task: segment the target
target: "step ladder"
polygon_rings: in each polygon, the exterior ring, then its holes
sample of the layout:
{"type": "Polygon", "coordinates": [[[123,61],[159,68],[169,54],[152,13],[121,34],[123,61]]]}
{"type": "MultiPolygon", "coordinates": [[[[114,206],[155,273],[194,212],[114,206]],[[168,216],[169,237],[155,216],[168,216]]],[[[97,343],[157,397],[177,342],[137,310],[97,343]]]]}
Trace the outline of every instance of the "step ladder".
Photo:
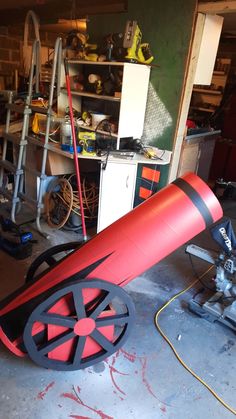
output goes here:
{"type": "Polygon", "coordinates": [[[53,114],[53,104],[55,93],[55,83],[57,86],[56,94],[58,98],[60,91],[60,82],[59,84],[61,70],[62,48],[62,42],[61,38],[57,38],[55,45],[51,81],[47,108],[43,108],[32,105],[34,79],[35,77],[35,93],[39,94],[40,54],[40,41],[35,39],[32,50],[32,56],[27,97],[24,105],[20,106],[13,103],[13,94],[9,94],[9,101],[7,105],[7,109],[6,126],[4,136],[2,158],[0,161],[0,193],[8,199],[11,203],[11,220],[16,223],[16,215],[22,208],[22,202],[28,205],[35,210],[35,218],[37,230],[44,236],[49,237],[43,231],[41,224],[41,218],[43,207],[43,188],[44,182],[47,177],[46,172],[46,166],[51,122],[53,114]],[[45,138],[43,143],[39,138],[30,135],[30,119],[35,112],[46,115],[46,123],[45,138]],[[40,171],[27,167],[27,150],[32,145],[36,145],[43,148],[41,167],[40,171]],[[22,131],[20,135],[10,133],[11,112],[23,113],[23,122],[22,131]],[[39,184],[35,183],[35,189],[37,192],[37,198],[35,199],[25,192],[25,177],[26,173],[30,173],[34,175],[35,179],[39,178],[39,184]],[[7,155],[7,149],[9,142],[18,147],[18,155],[17,164],[12,163],[6,159],[7,155]],[[14,184],[13,193],[10,193],[8,189],[4,186],[4,175],[14,174],[14,184]]]}
{"type": "Polygon", "coordinates": [[[12,202],[11,215],[12,222],[15,222],[15,217],[16,209],[20,201],[18,195],[18,191],[22,184],[21,180],[23,173],[22,162],[24,158],[24,149],[26,145],[26,141],[25,137],[28,132],[29,124],[29,120],[31,113],[30,105],[32,101],[34,73],[35,75],[35,92],[39,92],[39,50],[40,46],[39,41],[35,41],[32,50],[31,69],[29,77],[28,93],[25,102],[25,106],[18,106],[13,103],[14,97],[14,93],[9,91],[9,98],[7,106],[6,126],[3,136],[3,144],[2,157],[0,163],[0,193],[12,202]],[[19,114],[23,114],[22,130],[21,135],[11,133],[11,126],[12,112],[18,112],[19,114]],[[12,193],[4,185],[4,178],[10,174],[14,174],[14,188],[12,193]],[[12,148],[12,161],[7,160],[7,156],[10,144],[12,148]],[[14,151],[18,148],[18,160],[16,164],[14,161],[14,151]]]}

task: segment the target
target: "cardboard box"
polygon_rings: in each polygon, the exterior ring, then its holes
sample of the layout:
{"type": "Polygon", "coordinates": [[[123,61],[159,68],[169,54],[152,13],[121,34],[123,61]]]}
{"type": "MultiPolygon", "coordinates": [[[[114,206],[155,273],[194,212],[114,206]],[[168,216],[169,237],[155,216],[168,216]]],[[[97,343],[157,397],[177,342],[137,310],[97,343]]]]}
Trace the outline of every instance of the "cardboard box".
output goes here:
{"type": "MultiPolygon", "coordinates": [[[[71,174],[75,172],[74,162],[73,159],[71,159],[56,153],[52,151],[48,151],[47,155],[46,170],[46,175],[49,176],[54,176],[67,174],[71,174]]],[[[36,153],[37,170],[41,171],[41,168],[43,151],[42,149],[38,149],[36,153]]]]}

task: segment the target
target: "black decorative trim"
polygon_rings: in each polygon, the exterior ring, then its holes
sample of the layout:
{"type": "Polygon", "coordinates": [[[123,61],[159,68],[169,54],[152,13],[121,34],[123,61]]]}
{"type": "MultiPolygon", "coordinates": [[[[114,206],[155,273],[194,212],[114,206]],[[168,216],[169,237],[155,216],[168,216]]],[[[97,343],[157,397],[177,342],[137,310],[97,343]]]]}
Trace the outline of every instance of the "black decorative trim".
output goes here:
{"type": "Polygon", "coordinates": [[[201,214],[205,222],[206,226],[206,227],[210,225],[214,222],[213,218],[208,208],[202,198],[196,190],[187,182],[183,179],[179,178],[172,182],[172,184],[173,184],[179,188],[190,198],[192,202],[199,211],[201,214]]]}

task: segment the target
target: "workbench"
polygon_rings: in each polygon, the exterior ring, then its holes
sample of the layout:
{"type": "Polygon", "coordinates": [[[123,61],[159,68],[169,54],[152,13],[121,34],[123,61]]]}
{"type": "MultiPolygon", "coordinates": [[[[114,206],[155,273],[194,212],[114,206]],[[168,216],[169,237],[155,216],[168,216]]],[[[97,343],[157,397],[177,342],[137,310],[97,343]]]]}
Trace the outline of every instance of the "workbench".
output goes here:
{"type": "MultiPolygon", "coordinates": [[[[99,232],[122,216],[129,212],[135,206],[142,202],[158,189],[158,185],[161,175],[161,167],[170,163],[171,156],[171,152],[166,150],[159,150],[161,158],[156,160],[149,159],[140,153],[130,152],[126,154],[110,151],[108,158],[106,152],[101,156],[85,156],[78,153],[78,158],[81,166],[88,169],[93,166],[97,166],[97,170],[100,177],[99,186],[99,200],[98,213],[97,232],[99,232]]],[[[70,159],[74,158],[73,154],[62,150],[59,145],[49,143],[47,149],[67,158],[70,159]]]]}
{"type": "MultiPolygon", "coordinates": [[[[161,170],[162,166],[170,164],[171,152],[166,150],[158,150],[159,155],[159,159],[150,159],[139,153],[132,151],[126,153],[124,152],[115,150],[107,154],[106,150],[99,155],[89,155],[77,154],[80,164],[80,169],[83,174],[90,171],[94,172],[97,180],[99,179],[99,200],[98,209],[97,232],[99,232],[135,207],[149,197],[153,193],[160,189],[161,170]]],[[[32,136],[25,137],[31,146],[27,147],[26,162],[27,170],[25,174],[25,195],[37,201],[38,197],[38,188],[41,170],[42,160],[42,151],[44,147],[48,150],[47,159],[46,172],[47,177],[43,182],[43,193],[45,193],[52,176],[74,173],[74,154],[61,149],[60,144],[51,142],[45,145],[40,138],[32,136]]],[[[20,140],[20,131],[14,137],[14,143],[20,140]]]]}

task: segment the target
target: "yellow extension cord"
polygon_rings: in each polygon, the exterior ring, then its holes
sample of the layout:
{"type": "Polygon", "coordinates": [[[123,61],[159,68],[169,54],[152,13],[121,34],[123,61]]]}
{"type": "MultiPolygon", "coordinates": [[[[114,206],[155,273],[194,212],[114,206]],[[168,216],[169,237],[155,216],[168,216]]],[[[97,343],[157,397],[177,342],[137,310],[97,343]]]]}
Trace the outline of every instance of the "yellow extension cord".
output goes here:
{"type": "Polygon", "coordinates": [[[184,368],[202,384],[206,387],[217,400],[227,409],[236,416],[236,410],[234,409],[225,402],[224,401],[206,382],[202,379],[189,367],[186,364],[179,355],[176,350],[174,346],[169,339],[164,333],[158,323],[158,319],[160,315],[166,307],[168,307],[171,303],[190,289],[197,283],[214,267],[212,266],[204,272],[198,279],[194,281],[186,288],[175,295],[156,312],[154,320],[155,321],[155,325],[157,329],[161,335],[169,345],[178,360],[184,368]]]}

